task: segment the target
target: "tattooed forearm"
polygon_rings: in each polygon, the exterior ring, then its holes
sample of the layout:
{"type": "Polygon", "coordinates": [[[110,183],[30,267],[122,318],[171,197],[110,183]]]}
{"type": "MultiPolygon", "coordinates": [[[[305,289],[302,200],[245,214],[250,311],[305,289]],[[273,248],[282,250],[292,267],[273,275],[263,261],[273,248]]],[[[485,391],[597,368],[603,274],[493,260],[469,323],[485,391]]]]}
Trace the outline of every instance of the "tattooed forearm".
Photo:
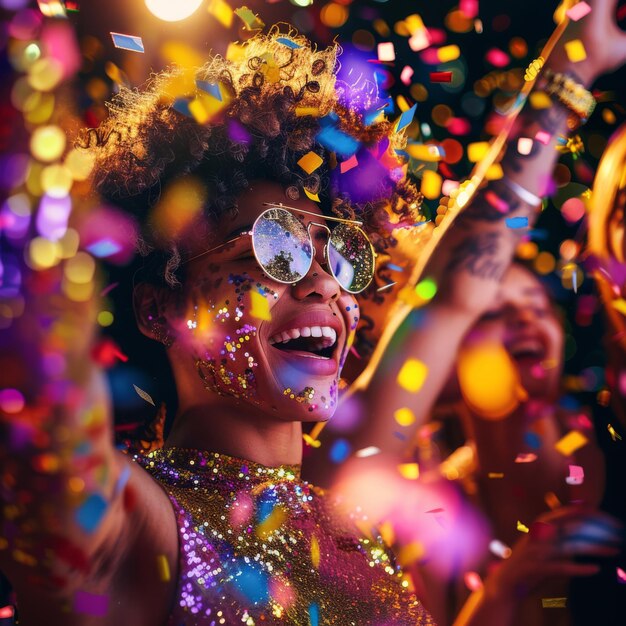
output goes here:
{"type": "Polygon", "coordinates": [[[489,182],[485,187],[480,190],[472,201],[461,213],[457,219],[458,224],[462,224],[479,220],[483,220],[489,222],[496,222],[503,219],[519,209],[523,204],[515,193],[514,193],[500,180],[495,180],[489,182]]]}
{"type": "Polygon", "coordinates": [[[466,238],[452,250],[451,257],[446,268],[446,272],[465,271],[475,277],[497,281],[501,279],[509,263],[508,258],[503,258],[500,245],[501,233],[495,232],[479,233],[474,237],[466,238]]]}

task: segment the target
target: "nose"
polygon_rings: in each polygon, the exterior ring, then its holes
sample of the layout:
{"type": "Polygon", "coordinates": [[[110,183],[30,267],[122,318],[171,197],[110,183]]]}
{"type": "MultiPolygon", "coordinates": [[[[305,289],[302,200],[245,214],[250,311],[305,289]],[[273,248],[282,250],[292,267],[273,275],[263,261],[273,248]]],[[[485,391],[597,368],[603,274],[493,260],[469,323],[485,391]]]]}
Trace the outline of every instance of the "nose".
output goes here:
{"type": "Polygon", "coordinates": [[[536,321],[536,317],[534,312],[531,308],[527,307],[516,307],[512,309],[510,317],[512,325],[516,328],[524,327],[530,325],[536,321]]]}
{"type": "Polygon", "coordinates": [[[338,299],[341,294],[341,287],[332,275],[321,266],[320,259],[323,259],[323,249],[320,255],[318,248],[320,244],[316,241],[316,254],[309,270],[305,277],[292,286],[292,293],[296,299],[302,300],[308,297],[313,297],[325,302],[338,299]]]}

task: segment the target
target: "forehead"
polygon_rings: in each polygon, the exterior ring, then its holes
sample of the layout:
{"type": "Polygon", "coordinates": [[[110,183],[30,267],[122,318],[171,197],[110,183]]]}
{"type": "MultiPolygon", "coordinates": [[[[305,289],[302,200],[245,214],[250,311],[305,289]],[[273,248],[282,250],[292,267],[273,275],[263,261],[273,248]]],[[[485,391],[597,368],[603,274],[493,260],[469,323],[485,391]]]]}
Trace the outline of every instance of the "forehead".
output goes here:
{"type": "Polygon", "coordinates": [[[544,287],[538,279],[528,270],[518,265],[513,264],[506,273],[502,282],[500,290],[500,299],[504,302],[513,302],[531,299],[549,301],[549,297],[544,287]]]}
{"type": "MultiPolygon", "coordinates": [[[[254,223],[258,216],[268,208],[264,203],[282,203],[288,206],[301,209],[321,215],[322,211],[317,203],[305,197],[293,200],[287,198],[283,186],[273,181],[252,181],[249,187],[240,194],[237,199],[238,205],[238,214],[233,220],[225,219],[220,225],[220,231],[223,236],[229,233],[254,223]]],[[[308,222],[313,217],[302,215],[303,221],[308,222]]]]}

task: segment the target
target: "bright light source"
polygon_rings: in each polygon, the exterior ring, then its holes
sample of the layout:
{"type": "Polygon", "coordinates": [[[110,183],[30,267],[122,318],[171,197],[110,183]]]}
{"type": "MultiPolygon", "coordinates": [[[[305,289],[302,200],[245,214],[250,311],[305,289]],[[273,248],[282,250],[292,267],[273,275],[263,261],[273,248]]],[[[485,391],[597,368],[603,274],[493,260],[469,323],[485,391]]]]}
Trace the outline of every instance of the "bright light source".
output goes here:
{"type": "Polygon", "coordinates": [[[180,21],[192,15],[201,5],[203,0],[145,0],[146,5],[150,12],[158,18],[165,21],[180,21]]]}

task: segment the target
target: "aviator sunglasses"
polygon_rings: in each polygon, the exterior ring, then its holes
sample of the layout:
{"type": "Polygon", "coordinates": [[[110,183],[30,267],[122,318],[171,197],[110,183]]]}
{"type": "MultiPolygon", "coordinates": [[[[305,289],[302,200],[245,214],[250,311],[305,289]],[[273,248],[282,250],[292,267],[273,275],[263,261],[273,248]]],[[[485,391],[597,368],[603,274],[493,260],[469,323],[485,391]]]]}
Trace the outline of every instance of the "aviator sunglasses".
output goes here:
{"type": "Polygon", "coordinates": [[[250,235],[255,258],[262,269],[273,280],[285,284],[293,284],[304,278],[310,269],[316,253],[310,229],[314,226],[325,229],[329,234],[324,249],[324,256],[330,273],[344,290],[352,294],[360,293],[368,287],[373,278],[375,267],[375,253],[372,243],[361,228],[362,222],[323,215],[274,203],[262,203],[268,208],[259,215],[253,224],[252,229],[188,260],[192,260],[210,253],[236,241],[243,236],[250,235]],[[311,221],[306,225],[294,212],[337,223],[331,229],[324,223],[311,221]]]}

